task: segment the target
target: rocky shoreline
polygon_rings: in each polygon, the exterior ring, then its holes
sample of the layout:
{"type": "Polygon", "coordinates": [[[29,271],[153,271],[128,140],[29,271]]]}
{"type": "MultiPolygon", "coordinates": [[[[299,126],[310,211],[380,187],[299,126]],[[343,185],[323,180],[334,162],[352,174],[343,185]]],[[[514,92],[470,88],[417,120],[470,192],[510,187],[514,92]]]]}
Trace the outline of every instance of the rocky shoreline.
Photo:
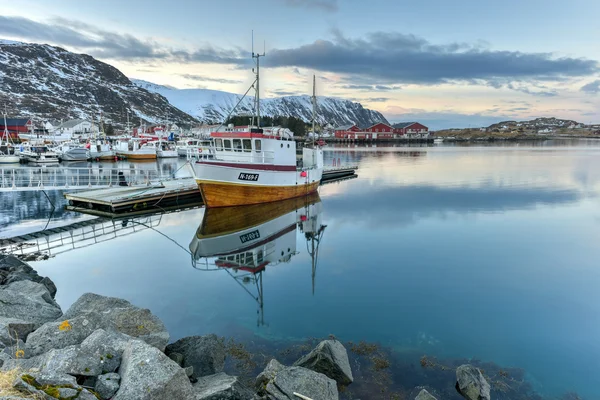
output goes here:
{"type": "MultiPolygon", "coordinates": [[[[298,399],[333,400],[345,397],[346,388],[354,382],[354,376],[346,347],[335,338],[324,340],[287,367],[273,357],[251,383],[223,372],[228,354],[224,339],[215,335],[191,336],[169,343],[169,334],[161,320],[146,309],[137,308],[126,300],[85,293],[64,314],[54,298],[58,289],[49,278],[41,277],[28,264],[11,256],[0,256],[0,341],[3,349],[0,353],[0,400],[36,399],[129,400],[188,399],[195,400],[298,399]]],[[[456,392],[468,400],[490,400],[490,385],[480,370],[474,366],[466,364],[456,368],[456,392]]],[[[442,397],[432,388],[415,387],[410,399],[431,400],[442,397]]],[[[376,392],[368,398],[380,398],[376,392]]]]}

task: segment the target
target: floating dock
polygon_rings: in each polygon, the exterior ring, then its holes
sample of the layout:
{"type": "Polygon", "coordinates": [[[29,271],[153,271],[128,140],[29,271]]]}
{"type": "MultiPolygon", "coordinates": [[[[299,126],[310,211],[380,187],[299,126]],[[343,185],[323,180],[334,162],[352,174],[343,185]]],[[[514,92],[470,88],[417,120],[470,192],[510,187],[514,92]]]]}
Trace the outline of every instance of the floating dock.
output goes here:
{"type": "MultiPolygon", "coordinates": [[[[179,207],[189,207],[203,204],[202,197],[194,178],[180,178],[148,183],[147,185],[129,186],[116,186],[109,188],[92,190],[74,193],[68,193],[64,195],[68,202],[67,210],[82,212],[94,215],[108,217],[125,214],[132,215],[141,215],[160,210],[173,210],[179,207]]],[[[324,170],[321,183],[323,184],[355,177],[357,168],[353,166],[324,170]]]]}

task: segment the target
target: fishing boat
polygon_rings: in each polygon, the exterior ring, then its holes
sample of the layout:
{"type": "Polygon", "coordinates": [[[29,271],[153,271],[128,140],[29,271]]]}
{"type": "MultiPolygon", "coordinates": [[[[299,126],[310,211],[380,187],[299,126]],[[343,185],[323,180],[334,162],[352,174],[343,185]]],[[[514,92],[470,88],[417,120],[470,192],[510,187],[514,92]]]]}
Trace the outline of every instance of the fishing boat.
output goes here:
{"type": "Polygon", "coordinates": [[[114,160],[116,156],[116,152],[112,148],[111,144],[107,141],[97,139],[87,143],[86,146],[90,152],[90,157],[94,160],[114,160]]]}
{"type": "Polygon", "coordinates": [[[189,248],[192,255],[192,266],[199,270],[226,270],[235,279],[246,286],[252,283],[256,285],[257,294],[252,296],[258,302],[258,324],[264,324],[262,285],[262,274],[266,268],[289,262],[298,253],[298,248],[307,250],[312,259],[312,280],[314,292],[319,245],[323,236],[326,226],[322,224],[322,204],[317,192],[307,196],[276,202],[244,206],[206,209],[202,221],[190,243],[189,248]],[[298,230],[306,241],[306,246],[302,245],[298,246],[298,230]]]}
{"type": "Polygon", "coordinates": [[[27,162],[35,164],[58,164],[59,162],[58,154],[50,149],[47,145],[43,144],[37,144],[34,142],[26,142],[21,144],[19,154],[22,159],[27,162]]]}
{"type": "Polygon", "coordinates": [[[177,152],[179,157],[187,157],[187,158],[205,153],[209,153],[213,143],[212,140],[206,140],[191,138],[179,140],[176,144],[177,152]]]}
{"type": "Polygon", "coordinates": [[[0,164],[11,164],[20,162],[20,158],[16,152],[14,147],[11,142],[10,136],[7,128],[7,124],[6,111],[3,115],[4,119],[4,131],[0,139],[0,164]]]}
{"type": "Polygon", "coordinates": [[[145,144],[148,146],[153,146],[156,152],[157,158],[177,158],[178,156],[177,149],[173,143],[167,141],[163,141],[159,139],[158,141],[152,141],[145,144]]]}
{"type": "Polygon", "coordinates": [[[296,153],[296,142],[292,134],[281,131],[264,131],[260,126],[259,71],[259,58],[265,55],[252,52],[252,56],[256,61],[256,77],[252,87],[255,87],[255,112],[256,126],[236,127],[230,125],[224,130],[218,129],[210,134],[214,141],[214,157],[198,158],[193,164],[194,177],[202,194],[206,207],[220,207],[245,205],[284,200],[300,196],[304,196],[317,190],[323,173],[323,151],[315,143],[302,149],[301,157],[297,160],[296,153]]]}
{"type": "Polygon", "coordinates": [[[117,142],[115,146],[116,154],[117,156],[131,160],[156,160],[157,156],[156,148],[152,145],[147,145],[143,139],[135,138],[131,138],[130,140],[117,142]]]}

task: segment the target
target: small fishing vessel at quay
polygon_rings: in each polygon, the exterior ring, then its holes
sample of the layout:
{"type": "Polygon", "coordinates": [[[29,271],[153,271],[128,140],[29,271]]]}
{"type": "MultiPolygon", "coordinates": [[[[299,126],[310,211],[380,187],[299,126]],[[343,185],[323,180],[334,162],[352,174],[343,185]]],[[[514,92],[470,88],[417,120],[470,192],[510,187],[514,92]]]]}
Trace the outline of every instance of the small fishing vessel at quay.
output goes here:
{"type": "MultiPolygon", "coordinates": [[[[322,149],[315,144],[303,147],[301,157],[296,156],[296,142],[292,134],[281,131],[265,131],[260,126],[260,111],[259,84],[260,80],[259,61],[264,54],[257,54],[253,52],[252,56],[256,61],[254,88],[256,97],[255,118],[256,124],[238,128],[230,125],[224,130],[218,129],[210,134],[214,141],[213,158],[200,157],[193,164],[194,177],[202,194],[206,207],[217,207],[236,206],[278,201],[307,195],[317,190],[321,180],[324,166],[322,149]]],[[[313,123],[314,125],[315,101],[313,94],[313,123]]]]}

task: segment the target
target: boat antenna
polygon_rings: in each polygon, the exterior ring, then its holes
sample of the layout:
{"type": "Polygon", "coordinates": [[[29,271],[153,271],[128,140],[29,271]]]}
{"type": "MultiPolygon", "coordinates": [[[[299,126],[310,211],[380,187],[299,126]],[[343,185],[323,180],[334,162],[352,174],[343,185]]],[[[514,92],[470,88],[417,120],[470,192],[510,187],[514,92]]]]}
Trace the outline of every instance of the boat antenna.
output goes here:
{"type": "Polygon", "coordinates": [[[256,60],[256,70],[255,68],[256,77],[255,84],[256,82],[255,93],[255,107],[257,123],[258,128],[260,128],[260,84],[259,80],[260,76],[260,57],[264,57],[266,55],[265,51],[266,45],[266,40],[264,43],[263,53],[262,54],[254,52],[254,43],[253,29],[252,31],[252,58],[256,60]]]}

